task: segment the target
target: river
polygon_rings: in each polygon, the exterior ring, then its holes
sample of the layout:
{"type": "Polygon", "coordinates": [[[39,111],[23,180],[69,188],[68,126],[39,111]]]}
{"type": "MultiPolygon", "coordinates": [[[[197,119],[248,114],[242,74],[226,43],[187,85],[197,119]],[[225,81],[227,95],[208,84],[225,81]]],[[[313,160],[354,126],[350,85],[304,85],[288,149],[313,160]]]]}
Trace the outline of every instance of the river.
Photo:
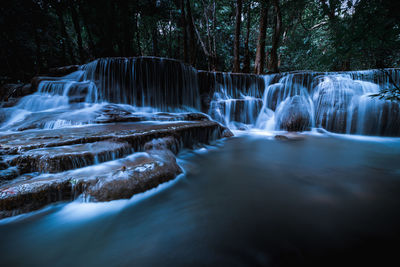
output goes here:
{"type": "Polygon", "coordinates": [[[400,138],[367,137],[331,134],[316,134],[304,133],[299,141],[277,140],[265,132],[250,132],[192,151],[184,151],[179,154],[179,163],[186,172],[174,180],[161,185],[157,188],[135,196],[128,200],[94,203],[88,203],[81,200],[51,205],[39,211],[10,218],[0,221],[0,257],[3,266],[195,266],[339,266],[370,264],[387,265],[392,260],[399,261],[398,255],[400,236],[400,138]]]}

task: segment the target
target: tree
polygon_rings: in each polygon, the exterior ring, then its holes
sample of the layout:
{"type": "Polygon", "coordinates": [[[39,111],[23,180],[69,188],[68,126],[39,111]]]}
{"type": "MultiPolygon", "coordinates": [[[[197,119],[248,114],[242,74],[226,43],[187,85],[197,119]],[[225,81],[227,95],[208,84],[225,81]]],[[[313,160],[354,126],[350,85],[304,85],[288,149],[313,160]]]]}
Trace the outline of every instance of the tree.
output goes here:
{"type": "Polygon", "coordinates": [[[279,0],[272,0],[272,1],[274,8],[275,13],[274,26],[274,30],[272,38],[272,46],[270,56],[270,64],[269,64],[271,72],[275,73],[279,72],[278,63],[278,57],[277,53],[281,36],[282,28],[282,17],[279,5],[279,0]]]}
{"type": "Polygon", "coordinates": [[[181,24],[183,36],[182,40],[183,54],[183,60],[186,64],[188,61],[188,47],[187,28],[187,23],[185,11],[185,7],[184,0],[180,0],[181,18],[181,24]]]}
{"type": "Polygon", "coordinates": [[[236,3],[236,15],[235,32],[234,51],[234,55],[233,72],[240,72],[240,61],[239,56],[240,36],[241,19],[242,13],[242,2],[241,0],[237,0],[236,3]]]}
{"type": "Polygon", "coordinates": [[[261,74],[264,72],[265,58],[265,49],[266,35],[268,16],[269,4],[268,0],[264,0],[260,1],[261,6],[260,22],[259,31],[256,54],[254,72],[257,74],[261,74]]]}
{"type": "Polygon", "coordinates": [[[249,41],[250,37],[251,21],[251,5],[252,1],[248,1],[247,6],[247,13],[246,11],[247,16],[246,21],[247,19],[246,28],[246,36],[244,44],[244,61],[243,70],[241,70],[245,73],[249,73],[250,71],[250,60],[249,41]]]}
{"type": "Polygon", "coordinates": [[[180,59],[200,69],[226,71],[245,72],[263,73],[268,58],[267,68],[271,72],[305,69],[320,71],[350,70],[400,66],[400,17],[397,12],[400,8],[400,1],[390,0],[248,0],[142,0],[7,0],[3,0],[0,9],[0,82],[28,80],[37,73],[46,73],[49,68],[71,64],[84,64],[98,57],[129,56],[150,56],[171,57],[180,59]]]}

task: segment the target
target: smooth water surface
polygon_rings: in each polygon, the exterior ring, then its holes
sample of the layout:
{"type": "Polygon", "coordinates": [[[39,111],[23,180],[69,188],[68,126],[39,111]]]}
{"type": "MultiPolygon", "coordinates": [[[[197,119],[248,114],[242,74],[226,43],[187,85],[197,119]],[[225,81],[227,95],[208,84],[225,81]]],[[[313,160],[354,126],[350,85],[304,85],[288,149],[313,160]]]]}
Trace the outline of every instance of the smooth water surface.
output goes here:
{"type": "Polygon", "coordinates": [[[400,261],[398,257],[400,233],[400,140],[383,138],[349,138],[340,135],[326,136],[305,135],[302,141],[279,141],[267,136],[249,134],[227,140],[208,150],[203,149],[180,155],[181,163],[186,170],[185,174],[155,190],[136,196],[129,200],[121,200],[104,203],[82,203],[76,202],[52,205],[39,212],[0,221],[0,257],[2,266],[38,265],[59,266],[187,266],[191,265],[236,266],[297,266],[358,265],[373,263],[384,266],[392,260],[400,261]]]}

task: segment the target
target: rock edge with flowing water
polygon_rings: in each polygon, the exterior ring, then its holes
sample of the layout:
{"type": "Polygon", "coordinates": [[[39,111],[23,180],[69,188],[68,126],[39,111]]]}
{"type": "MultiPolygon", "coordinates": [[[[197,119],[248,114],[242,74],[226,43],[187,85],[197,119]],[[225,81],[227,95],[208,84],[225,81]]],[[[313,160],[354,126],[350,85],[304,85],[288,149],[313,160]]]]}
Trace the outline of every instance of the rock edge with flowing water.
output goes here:
{"type": "MultiPolygon", "coordinates": [[[[90,201],[106,201],[122,198],[130,198],[133,194],[145,191],[177,176],[182,170],[177,164],[174,154],[183,148],[192,148],[198,144],[205,144],[219,138],[233,136],[227,127],[242,130],[251,129],[276,130],[294,132],[320,128],[339,133],[390,136],[400,136],[400,109],[398,103],[369,97],[383,88],[387,88],[400,81],[399,69],[330,73],[321,73],[306,71],[267,75],[242,74],[199,71],[190,66],[175,60],[150,57],[134,58],[101,58],[82,66],[70,66],[52,69],[47,75],[33,78],[31,85],[15,84],[4,87],[1,95],[0,124],[0,218],[34,210],[53,202],[72,200],[83,194],[90,201]]],[[[277,139],[299,139],[290,135],[278,134],[277,139]]]]}

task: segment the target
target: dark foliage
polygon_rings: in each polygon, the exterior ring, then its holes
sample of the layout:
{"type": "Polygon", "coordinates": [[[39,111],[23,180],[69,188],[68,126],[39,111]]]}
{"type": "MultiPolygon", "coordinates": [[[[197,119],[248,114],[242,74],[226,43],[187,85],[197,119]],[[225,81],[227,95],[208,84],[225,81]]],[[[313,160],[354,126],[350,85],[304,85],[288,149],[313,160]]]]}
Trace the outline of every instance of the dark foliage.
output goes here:
{"type": "Polygon", "coordinates": [[[45,73],[49,68],[73,64],[82,64],[99,57],[122,56],[156,56],[180,59],[201,69],[248,72],[254,69],[257,46],[264,51],[258,66],[262,66],[260,73],[305,69],[321,70],[319,71],[396,67],[400,66],[400,17],[397,12],[400,8],[400,0],[282,0],[278,1],[254,0],[233,1],[223,0],[128,0],[2,0],[0,8],[0,81],[5,82],[30,79],[36,73],[45,73]],[[261,12],[262,6],[267,13],[266,29],[260,29],[260,18],[266,12],[261,12]],[[265,44],[259,42],[258,38],[260,30],[266,30],[265,44]]]}

